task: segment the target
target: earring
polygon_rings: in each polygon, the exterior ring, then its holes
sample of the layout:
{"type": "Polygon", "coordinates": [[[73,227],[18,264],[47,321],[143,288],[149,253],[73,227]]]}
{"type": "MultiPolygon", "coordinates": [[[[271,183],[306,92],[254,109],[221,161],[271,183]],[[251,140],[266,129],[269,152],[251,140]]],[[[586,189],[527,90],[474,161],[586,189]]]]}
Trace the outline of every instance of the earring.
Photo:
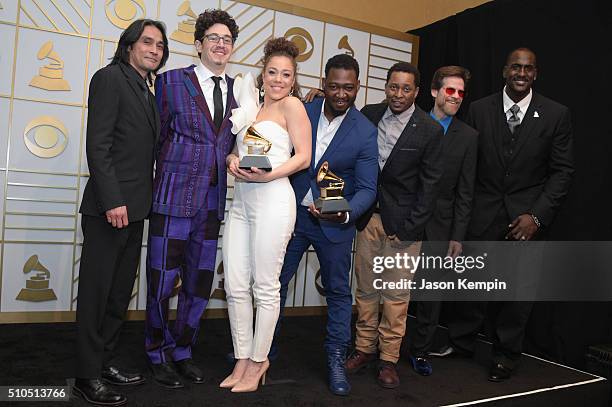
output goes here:
{"type": "Polygon", "coordinates": [[[293,96],[294,92],[294,90],[292,87],[291,90],[289,94],[289,96],[293,96]]]}
{"type": "Polygon", "coordinates": [[[263,98],[265,94],[265,90],[263,86],[262,86],[259,93],[260,93],[260,97],[262,97],[263,98]]]}

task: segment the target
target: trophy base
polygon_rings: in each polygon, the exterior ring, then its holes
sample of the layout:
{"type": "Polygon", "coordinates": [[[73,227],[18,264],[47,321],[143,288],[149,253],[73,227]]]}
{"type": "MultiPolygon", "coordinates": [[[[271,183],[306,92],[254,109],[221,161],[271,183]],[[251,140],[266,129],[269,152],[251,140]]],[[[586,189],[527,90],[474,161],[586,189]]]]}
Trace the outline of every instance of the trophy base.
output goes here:
{"type": "Polygon", "coordinates": [[[270,172],[272,169],[271,163],[268,157],[264,155],[246,155],[241,159],[239,164],[239,168],[245,170],[249,170],[253,167],[257,168],[264,171],[270,172]]]}
{"type": "Polygon", "coordinates": [[[315,207],[320,213],[325,214],[335,213],[342,212],[351,212],[351,208],[347,200],[343,198],[337,199],[326,199],[318,198],[315,201],[315,207]]]}

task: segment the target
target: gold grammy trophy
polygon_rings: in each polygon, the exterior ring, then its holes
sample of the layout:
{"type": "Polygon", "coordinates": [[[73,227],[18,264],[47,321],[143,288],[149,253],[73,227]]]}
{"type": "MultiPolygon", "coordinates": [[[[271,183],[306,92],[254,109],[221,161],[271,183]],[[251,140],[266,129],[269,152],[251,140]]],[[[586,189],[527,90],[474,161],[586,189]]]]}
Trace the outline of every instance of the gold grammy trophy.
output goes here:
{"type": "Polygon", "coordinates": [[[317,174],[316,180],[320,190],[320,197],[315,200],[315,207],[320,213],[325,214],[341,212],[350,212],[351,208],[347,200],[342,196],[343,190],[345,184],[344,180],[332,172],[329,168],[329,164],[326,160],[322,164],[317,174]]]}
{"type": "Polygon", "coordinates": [[[242,157],[239,164],[239,168],[245,170],[249,170],[253,167],[266,171],[271,171],[272,169],[271,163],[269,159],[266,155],[272,146],[272,143],[262,135],[251,125],[247,130],[243,140],[243,144],[247,145],[247,155],[242,157]]]}
{"type": "Polygon", "coordinates": [[[37,271],[38,273],[26,280],[26,288],[22,289],[16,298],[17,300],[35,302],[56,300],[57,298],[53,290],[49,287],[50,271],[40,263],[37,255],[32,255],[26,262],[23,267],[23,273],[27,274],[32,271],[37,271]]]}
{"type": "Polygon", "coordinates": [[[38,60],[49,59],[54,62],[52,62],[45,66],[39,68],[39,74],[33,78],[29,84],[31,86],[51,91],[68,91],[71,89],[69,84],[63,77],[63,71],[64,63],[59,54],[53,51],[53,42],[48,40],[39,50],[37,56],[38,60]]]}
{"type": "Polygon", "coordinates": [[[182,2],[177,10],[177,16],[185,16],[189,17],[178,24],[178,28],[170,35],[170,38],[176,41],[186,44],[192,45],[194,41],[195,25],[197,18],[197,16],[191,8],[190,0],[182,2]]]}

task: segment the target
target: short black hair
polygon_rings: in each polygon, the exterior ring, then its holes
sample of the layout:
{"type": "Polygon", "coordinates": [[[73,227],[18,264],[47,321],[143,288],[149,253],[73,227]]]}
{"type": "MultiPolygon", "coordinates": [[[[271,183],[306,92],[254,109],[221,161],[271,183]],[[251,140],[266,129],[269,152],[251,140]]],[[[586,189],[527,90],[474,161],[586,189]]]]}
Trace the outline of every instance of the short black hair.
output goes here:
{"type": "Polygon", "coordinates": [[[359,78],[359,65],[357,61],[351,56],[347,54],[339,54],[330,58],[327,62],[325,66],[325,76],[327,77],[331,69],[333,68],[337,69],[354,70],[356,74],[357,78],[359,78]]]}
{"type": "Polygon", "coordinates": [[[420,74],[418,70],[415,66],[410,63],[406,62],[398,62],[388,69],[386,82],[388,83],[393,72],[404,72],[412,74],[414,76],[415,86],[418,87],[420,86],[420,74]]]}
{"type": "Polygon", "coordinates": [[[507,54],[505,62],[505,65],[508,65],[508,62],[513,54],[518,51],[524,51],[533,54],[534,58],[536,62],[536,67],[537,65],[537,57],[534,51],[529,48],[525,47],[519,47],[512,50],[507,54]]]}
{"type": "MultiPolygon", "coordinates": [[[[116,51],[109,65],[118,64],[120,61],[126,64],[130,63],[130,47],[139,40],[146,26],[155,26],[162,34],[164,48],[163,55],[159,65],[153,72],[156,74],[166,63],[169,57],[169,53],[168,40],[166,34],[165,24],[160,21],[148,19],[139,19],[131,23],[122,33],[120,37],[116,51]]],[[[152,79],[149,72],[148,77],[150,84],[152,79]]]]}

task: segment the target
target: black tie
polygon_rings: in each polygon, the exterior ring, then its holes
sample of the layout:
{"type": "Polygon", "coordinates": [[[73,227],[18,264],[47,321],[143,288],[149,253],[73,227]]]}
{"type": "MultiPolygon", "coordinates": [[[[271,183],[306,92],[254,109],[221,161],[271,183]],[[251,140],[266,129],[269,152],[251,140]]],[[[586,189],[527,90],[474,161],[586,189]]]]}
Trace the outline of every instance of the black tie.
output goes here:
{"type": "Polygon", "coordinates": [[[511,133],[514,134],[516,127],[520,125],[520,120],[517,113],[521,110],[520,109],[518,105],[514,104],[509,110],[510,110],[511,115],[507,120],[508,125],[511,133]]]}
{"type": "Polygon", "coordinates": [[[218,131],[221,126],[223,119],[224,114],[223,110],[223,106],[222,93],[220,86],[220,82],[222,78],[217,76],[213,76],[212,79],[215,83],[215,86],[213,91],[214,109],[214,116],[213,121],[218,131]]]}

